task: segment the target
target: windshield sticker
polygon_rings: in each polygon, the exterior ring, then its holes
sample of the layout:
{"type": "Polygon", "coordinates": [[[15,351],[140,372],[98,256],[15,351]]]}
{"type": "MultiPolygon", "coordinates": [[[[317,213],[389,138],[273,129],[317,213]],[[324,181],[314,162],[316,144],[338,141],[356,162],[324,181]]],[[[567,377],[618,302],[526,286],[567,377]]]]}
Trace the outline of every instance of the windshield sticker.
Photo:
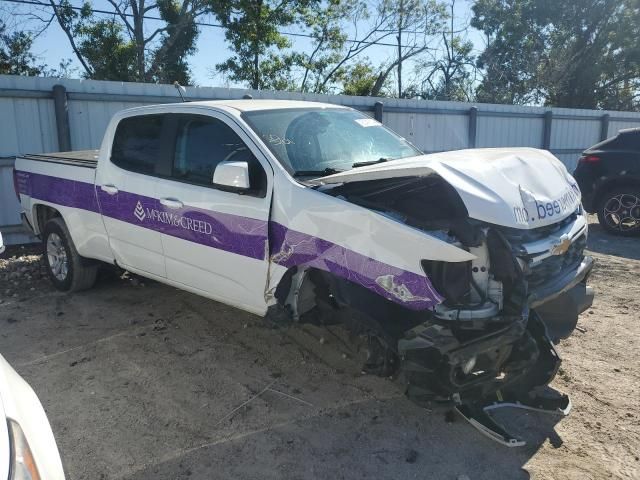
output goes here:
{"type": "Polygon", "coordinates": [[[380,123],[374,119],[370,118],[364,118],[360,119],[357,119],[354,121],[360,125],[360,126],[365,127],[370,127],[381,126],[381,123],[380,123]]]}

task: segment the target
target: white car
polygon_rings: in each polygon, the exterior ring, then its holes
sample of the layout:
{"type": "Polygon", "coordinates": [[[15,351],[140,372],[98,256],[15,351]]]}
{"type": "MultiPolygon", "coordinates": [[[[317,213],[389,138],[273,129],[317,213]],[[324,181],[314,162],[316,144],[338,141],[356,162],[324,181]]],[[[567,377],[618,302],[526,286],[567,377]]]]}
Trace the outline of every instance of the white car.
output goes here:
{"type": "Polygon", "coordinates": [[[31,388],[0,355],[0,479],[17,480],[64,480],[65,476],[57,446],[45,412],[38,398],[31,388]]]}
{"type": "Polygon", "coordinates": [[[571,405],[566,395],[552,401],[535,393],[552,380],[561,362],[552,342],[571,334],[579,314],[591,304],[593,295],[586,283],[594,261],[584,254],[588,229],[579,188],[562,163],[549,152],[528,148],[472,149],[426,155],[380,123],[357,110],[334,105],[291,101],[240,100],[187,103],[140,107],[116,113],[107,128],[100,150],[17,157],[14,178],[24,220],[43,241],[51,282],[62,291],[77,291],[92,287],[100,261],[116,265],[143,276],[261,315],[344,323],[368,339],[370,356],[363,368],[384,376],[402,372],[408,396],[419,403],[452,405],[493,437],[509,445],[521,445],[484,414],[498,402],[567,413],[571,405]]]}

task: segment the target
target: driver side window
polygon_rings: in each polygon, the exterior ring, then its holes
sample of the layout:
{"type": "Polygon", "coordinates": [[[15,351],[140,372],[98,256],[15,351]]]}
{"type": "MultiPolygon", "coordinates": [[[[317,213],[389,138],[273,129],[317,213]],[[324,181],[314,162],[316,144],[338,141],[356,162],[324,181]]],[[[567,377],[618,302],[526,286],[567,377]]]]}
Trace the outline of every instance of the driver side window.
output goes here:
{"type": "Polygon", "coordinates": [[[184,116],[179,123],[175,146],[175,152],[172,172],[172,176],[177,179],[205,185],[211,185],[214,170],[219,163],[225,160],[235,159],[239,152],[247,151],[247,147],[231,128],[217,119],[198,116],[184,116]]]}
{"type": "Polygon", "coordinates": [[[171,175],[173,179],[206,186],[212,186],[213,173],[217,165],[223,161],[246,161],[249,165],[249,169],[251,189],[250,193],[259,195],[266,190],[266,176],[262,167],[247,146],[231,127],[222,121],[211,117],[196,115],[181,115],[177,127],[174,158],[171,175]]]}

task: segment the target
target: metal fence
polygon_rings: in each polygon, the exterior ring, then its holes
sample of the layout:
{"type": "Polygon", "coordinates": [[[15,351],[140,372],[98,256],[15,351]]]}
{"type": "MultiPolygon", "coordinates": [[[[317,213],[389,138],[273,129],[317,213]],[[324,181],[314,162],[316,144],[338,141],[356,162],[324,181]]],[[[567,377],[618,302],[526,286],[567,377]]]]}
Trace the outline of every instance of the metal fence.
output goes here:
{"type": "MultiPolygon", "coordinates": [[[[624,128],[640,126],[640,113],[450,102],[362,97],[204,87],[189,87],[186,92],[190,100],[202,100],[242,98],[246,94],[259,98],[317,101],[350,106],[371,114],[426,152],[480,147],[525,146],[549,149],[572,170],[582,150],[624,128]]],[[[11,76],[0,75],[0,228],[8,244],[24,242],[30,240],[19,225],[18,203],[13,192],[12,177],[13,158],[18,154],[99,148],[103,133],[112,115],[119,110],[141,105],[179,101],[175,87],[168,85],[11,76]]]]}

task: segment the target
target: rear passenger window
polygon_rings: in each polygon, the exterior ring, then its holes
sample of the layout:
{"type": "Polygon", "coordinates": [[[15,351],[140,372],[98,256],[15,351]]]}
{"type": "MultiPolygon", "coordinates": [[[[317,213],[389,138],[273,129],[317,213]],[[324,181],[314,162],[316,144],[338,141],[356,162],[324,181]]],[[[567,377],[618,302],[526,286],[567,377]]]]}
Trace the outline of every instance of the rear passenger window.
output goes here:
{"type": "Polygon", "coordinates": [[[255,173],[257,169],[262,170],[254,156],[238,135],[225,123],[214,118],[194,115],[192,116],[182,116],[178,126],[178,130],[176,138],[175,152],[172,176],[177,179],[203,185],[211,186],[215,168],[221,161],[245,161],[249,163],[252,188],[254,183],[252,177],[261,176],[255,173]]]}
{"type": "Polygon", "coordinates": [[[115,165],[128,170],[148,174],[155,174],[155,165],[159,162],[161,150],[160,146],[162,127],[164,115],[142,115],[123,119],[118,123],[114,139],[111,156],[111,160],[115,165]]]}

